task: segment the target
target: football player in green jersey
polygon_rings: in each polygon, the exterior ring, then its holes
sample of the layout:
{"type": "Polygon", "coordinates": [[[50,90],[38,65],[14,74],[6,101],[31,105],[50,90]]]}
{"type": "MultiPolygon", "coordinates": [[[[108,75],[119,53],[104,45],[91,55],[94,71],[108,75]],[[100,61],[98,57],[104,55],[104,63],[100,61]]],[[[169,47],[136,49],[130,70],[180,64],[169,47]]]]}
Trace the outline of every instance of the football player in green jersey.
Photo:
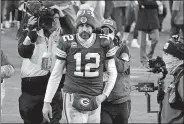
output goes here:
{"type": "Polygon", "coordinates": [[[109,95],[114,86],[116,80],[117,74],[114,58],[113,57],[115,53],[115,48],[112,41],[109,37],[105,35],[101,35],[93,33],[93,31],[96,27],[96,20],[93,12],[89,9],[83,9],[78,12],[78,16],[76,22],[77,34],[71,35],[66,35],[60,38],[59,44],[56,50],[56,62],[47,86],[47,90],[45,96],[43,110],[42,110],[44,118],[49,121],[49,118],[52,118],[52,109],[50,104],[59,84],[60,80],[62,76],[63,70],[66,66],[66,75],[63,90],[63,120],[65,120],[65,123],[100,123],[101,104],[109,95]],[[104,63],[107,62],[107,70],[109,74],[108,80],[105,86],[103,84],[103,79],[104,63]]]}

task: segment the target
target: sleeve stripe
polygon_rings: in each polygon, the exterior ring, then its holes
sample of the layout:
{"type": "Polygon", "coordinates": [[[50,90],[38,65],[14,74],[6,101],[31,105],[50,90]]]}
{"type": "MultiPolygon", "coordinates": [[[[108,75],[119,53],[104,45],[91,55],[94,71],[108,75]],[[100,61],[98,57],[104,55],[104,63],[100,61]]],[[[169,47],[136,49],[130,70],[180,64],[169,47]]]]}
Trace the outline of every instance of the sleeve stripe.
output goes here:
{"type": "Polygon", "coordinates": [[[114,56],[119,48],[120,47],[114,47],[108,51],[106,55],[106,57],[114,56]]]}
{"type": "Polygon", "coordinates": [[[67,55],[66,52],[63,51],[57,48],[56,49],[56,56],[63,58],[66,58],[67,55]]]}

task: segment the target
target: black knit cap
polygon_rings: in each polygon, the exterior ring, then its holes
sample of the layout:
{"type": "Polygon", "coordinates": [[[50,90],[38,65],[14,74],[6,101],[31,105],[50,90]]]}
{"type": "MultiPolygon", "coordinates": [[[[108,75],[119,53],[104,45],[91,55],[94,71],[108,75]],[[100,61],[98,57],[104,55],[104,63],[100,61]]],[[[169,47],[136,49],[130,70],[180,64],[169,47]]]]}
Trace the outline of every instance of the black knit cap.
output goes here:
{"type": "Polygon", "coordinates": [[[171,37],[167,43],[166,41],[166,45],[165,43],[163,50],[164,52],[173,56],[181,60],[184,60],[184,45],[183,41],[180,40],[184,40],[177,35],[173,35],[175,36],[172,36],[172,39],[171,37]]]}
{"type": "Polygon", "coordinates": [[[79,25],[83,24],[87,24],[91,26],[92,26],[93,29],[97,28],[96,27],[96,21],[98,20],[95,19],[93,11],[92,11],[89,9],[81,9],[83,10],[79,10],[77,19],[76,20],[76,27],[77,29],[79,25]]]}

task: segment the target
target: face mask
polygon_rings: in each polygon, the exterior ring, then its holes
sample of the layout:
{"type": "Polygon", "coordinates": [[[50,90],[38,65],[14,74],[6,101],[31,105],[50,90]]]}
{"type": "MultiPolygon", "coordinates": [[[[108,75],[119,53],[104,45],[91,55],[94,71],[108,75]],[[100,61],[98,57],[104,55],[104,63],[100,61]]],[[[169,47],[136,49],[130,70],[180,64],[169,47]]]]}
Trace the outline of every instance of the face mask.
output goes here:
{"type": "Polygon", "coordinates": [[[174,57],[171,55],[164,52],[163,55],[163,59],[166,65],[167,70],[171,73],[169,74],[173,74],[175,70],[179,65],[183,64],[183,61],[178,59],[179,58],[174,57]]]}

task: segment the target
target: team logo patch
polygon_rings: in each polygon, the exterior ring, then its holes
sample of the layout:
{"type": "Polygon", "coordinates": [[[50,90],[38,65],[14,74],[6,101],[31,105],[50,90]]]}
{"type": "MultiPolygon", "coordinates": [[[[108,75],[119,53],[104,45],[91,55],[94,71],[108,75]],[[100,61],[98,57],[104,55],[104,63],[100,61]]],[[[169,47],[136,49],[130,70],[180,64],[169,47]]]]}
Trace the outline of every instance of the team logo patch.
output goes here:
{"type": "Polygon", "coordinates": [[[87,22],[87,18],[85,17],[81,17],[81,21],[80,19],[81,23],[86,23],[87,22]]]}
{"type": "Polygon", "coordinates": [[[81,105],[85,107],[89,106],[90,104],[90,99],[86,98],[82,98],[79,100],[81,105]]]}
{"type": "Polygon", "coordinates": [[[125,60],[126,61],[130,61],[129,56],[127,53],[122,53],[121,55],[121,59],[125,60]]]}
{"type": "Polygon", "coordinates": [[[109,25],[113,26],[113,21],[111,20],[104,20],[103,24],[109,25]]]}
{"type": "Polygon", "coordinates": [[[169,43],[167,43],[164,45],[164,49],[167,49],[169,45],[169,43]]]}
{"type": "Polygon", "coordinates": [[[77,43],[76,42],[72,42],[71,44],[71,48],[77,48],[77,43]]]}

